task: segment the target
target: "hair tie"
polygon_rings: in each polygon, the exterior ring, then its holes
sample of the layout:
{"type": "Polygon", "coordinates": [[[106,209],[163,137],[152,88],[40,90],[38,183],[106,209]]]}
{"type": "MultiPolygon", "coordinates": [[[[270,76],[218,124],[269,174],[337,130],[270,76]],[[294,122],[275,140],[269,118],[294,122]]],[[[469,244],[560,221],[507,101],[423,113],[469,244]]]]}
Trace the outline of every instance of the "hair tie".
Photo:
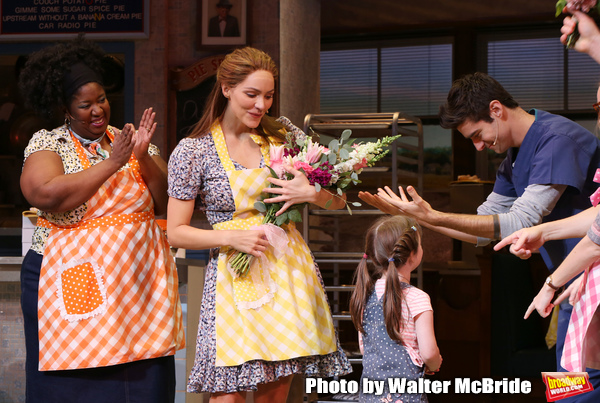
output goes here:
{"type": "Polygon", "coordinates": [[[414,226],[411,226],[411,229],[416,232],[417,230],[416,226],[412,225],[414,226]]]}
{"type": "Polygon", "coordinates": [[[365,252],[363,255],[363,259],[368,259],[368,256],[365,252]]]}
{"type": "Polygon", "coordinates": [[[394,262],[394,257],[390,257],[388,260],[388,262],[394,262]]]}

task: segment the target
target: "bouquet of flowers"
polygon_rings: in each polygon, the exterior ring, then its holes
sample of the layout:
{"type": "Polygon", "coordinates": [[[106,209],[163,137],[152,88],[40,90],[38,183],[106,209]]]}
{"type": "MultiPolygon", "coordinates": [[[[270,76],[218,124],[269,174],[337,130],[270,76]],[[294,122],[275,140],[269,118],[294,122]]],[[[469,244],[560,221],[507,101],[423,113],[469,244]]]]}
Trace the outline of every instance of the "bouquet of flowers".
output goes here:
{"type": "MultiPolygon", "coordinates": [[[[557,17],[562,13],[565,8],[568,12],[579,11],[587,13],[594,9],[600,14],[600,5],[597,4],[597,0],[558,0],[556,4],[556,12],[555,17],[557,17]]],[[[573,48],[579,36],[577,28],[573,33],[569,35],[566,44],[567,48],[573,48]]]]}
{"type": "MultiPolygon", "coordinates": [[[[309,139],[296,138],[290,133],[286,134],[287,140],[283,145],[270,147],[270,164],[269,168],[273,177],[285,180],[293,179],[293,176],[284,170],[284,166],[290,166],[304,173],[317,192],[326,191],[333,196],[324,207],[328,208],[331,204],[334,196],[344,200],[348,213],[353,214],[350,205],[361,206],[358,202],[348,203],[343,197],[344,192],[352,186],[361,182],[358,176],[365,167],[371,167],[388,153],[390,144],[401,135],[381,138],[375,142],[355,143],[350,140],[351,130],[344,130],[339,139],[332,140],[326,147],[309,139]]],[[[274,215],[280,210],[284,203],[267,203],[258,200],[253,206],[264,215],[263,224],[272,224],[279,227],[290,222],[302,222],[301,210],[307,203],[294,205],[278,216],[274,215]]],[[[240,277],[245,275],[249,270],[252,256],[238,251],[233,251],[229,257],[229,263],[236,274],[240,277]]]]}

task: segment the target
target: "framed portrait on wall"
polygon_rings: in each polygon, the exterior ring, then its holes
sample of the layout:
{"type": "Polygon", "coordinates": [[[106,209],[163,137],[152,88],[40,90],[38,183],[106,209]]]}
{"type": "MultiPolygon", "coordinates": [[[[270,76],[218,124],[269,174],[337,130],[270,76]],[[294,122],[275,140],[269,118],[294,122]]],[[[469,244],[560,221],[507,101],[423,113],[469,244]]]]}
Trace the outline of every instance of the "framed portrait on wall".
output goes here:
{"type": "Polygon", "coordinates": [[[199,44],[202,46],[229,46],[242,45],[246,44],[247,22],[247,0],[199,0],[200,23],[199,30],[199,44]]]}

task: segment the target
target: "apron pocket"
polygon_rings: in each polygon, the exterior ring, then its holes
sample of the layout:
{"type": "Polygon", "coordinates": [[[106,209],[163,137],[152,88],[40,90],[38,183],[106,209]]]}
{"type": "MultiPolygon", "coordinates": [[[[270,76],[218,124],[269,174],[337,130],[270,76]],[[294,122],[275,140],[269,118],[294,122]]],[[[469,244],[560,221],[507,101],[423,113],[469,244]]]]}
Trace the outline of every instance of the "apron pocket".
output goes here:
{"type": "Polygon", "coordinates": [[[62,265],[57,274],[57,294],[61,316],[69,322],[73,322],[90,318],[96,315],[105,313],[107,304],[106,299],[106,290],[102,278],[104,272],[95,260],[76,260],[62,265]]]}

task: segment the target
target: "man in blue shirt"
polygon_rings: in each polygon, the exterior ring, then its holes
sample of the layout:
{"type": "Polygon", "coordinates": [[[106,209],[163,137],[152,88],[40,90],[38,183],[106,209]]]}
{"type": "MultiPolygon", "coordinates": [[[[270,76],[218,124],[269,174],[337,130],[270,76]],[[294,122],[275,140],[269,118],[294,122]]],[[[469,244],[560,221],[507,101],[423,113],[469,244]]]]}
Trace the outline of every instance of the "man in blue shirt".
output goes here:
{"type": "MultiPolygon", "coordinates": [[[[367,193],[358,194],[362,199],[388,213],[403,213],[418,219],[423,226],[460,240],[483,245],[507,236],[520,229],[572,216],[592,206],[589,197],[598,186],[593,181],[594,173],[600,166],[600,141],[586,129],[564,117],[537,110],[525,111],[495,79],[484,73],[473,73],[455,81],[448,95],[446,103],[440,107],[440,126],[449,129],[456,129],[466,138],[472,141],[477,150],[491,149],[497,153],[508,153],[498,170],[493,190],[477,211],[477,215],[448,213],[435,210],[410,186],[405,191],[400,187],[400,197],[396,196],[390,188],[380,189],[376,197],[367,193]]],[[[556,269],[580,239],[566,239],[548,242],[539,250],[550,272],[556,269]]],[[[561,305],[557,335],[557,355],[559,363],[572,307],[561,305]]],[[[589,371],[595,388],[600,387],[600,371],[589,371]]],[[[577,397],[580,401],[591,398],[590,393],[577,397]]]]}

